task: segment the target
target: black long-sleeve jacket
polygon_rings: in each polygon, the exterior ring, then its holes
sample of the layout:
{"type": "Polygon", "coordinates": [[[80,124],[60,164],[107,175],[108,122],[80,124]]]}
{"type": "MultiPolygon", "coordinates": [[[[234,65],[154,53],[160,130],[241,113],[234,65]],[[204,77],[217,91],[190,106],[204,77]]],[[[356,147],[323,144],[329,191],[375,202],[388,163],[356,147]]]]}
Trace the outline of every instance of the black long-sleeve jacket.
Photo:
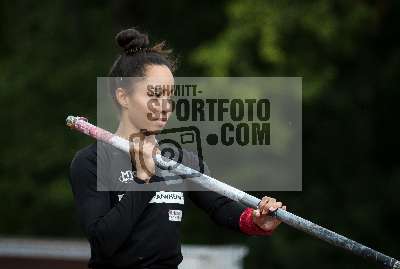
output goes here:
{"type": "MultiPolygon", "coordinates": [[[[96,142],[78,151],[71,163],[70,170],[70,180],[79,220],[91,247],[91,256],[88,267],[95,268],[176,268],[182,260],[180,237],[180,225],[183,218],[185,206],[185,201],[188,197],[199,207],[205,211],[217,224],[240,231],[239,218],[245,207],[239,203],[213,192],[203,191],[99,191],[98,172],[103,177],[107,177],[108,182],[122,185],[143,183],[137,179],[128,154],[101,142],[96,142]],[[108,167],[108,163],[113,160],[117,165],[117,169],[108,167]],[[104,162],[99,171],[98,161],[104,162]],[[98,154],[98,146],[103,150],[98,154]]],[[[153,180],[160,177],[152,176],[153,180]]]]}

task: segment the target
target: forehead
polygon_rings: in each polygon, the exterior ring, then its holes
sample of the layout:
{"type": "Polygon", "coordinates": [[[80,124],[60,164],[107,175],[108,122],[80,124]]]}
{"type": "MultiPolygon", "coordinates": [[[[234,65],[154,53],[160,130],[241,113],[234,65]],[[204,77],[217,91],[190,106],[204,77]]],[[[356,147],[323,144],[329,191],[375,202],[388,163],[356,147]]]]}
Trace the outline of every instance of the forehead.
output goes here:
{"type": "Polygon", "coordinates": [[[150,65],[146,67],[145,75],[148,83],[159,84],[165,84],[169,85],[174,84],[174,78],[172,73],[168,67],[164,65],[150,65]]]}

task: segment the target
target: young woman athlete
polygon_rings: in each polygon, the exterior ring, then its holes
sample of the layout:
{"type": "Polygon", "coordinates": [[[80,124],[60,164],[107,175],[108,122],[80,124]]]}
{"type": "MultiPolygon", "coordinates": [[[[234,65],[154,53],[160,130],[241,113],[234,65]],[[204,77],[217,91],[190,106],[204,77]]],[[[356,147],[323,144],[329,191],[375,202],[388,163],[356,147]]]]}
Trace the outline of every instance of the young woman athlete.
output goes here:
{"type": "MultiPolygon", "coordinates": [[[[91,248],[90,268],[177,268],[182,259],[180,241],[180,224],[183,219],[184,203],[186,199],[190,199],[210,216],[215,223],[248,235],[268,236],[276,229],[281,222],[267,214],[279,208],[286,209],[281,203],[270,197],[263,197],[258,209],[254,210],[211,191],[184,191],[180,192],[158,191],[103,191],[99,190],[98,167],[102,166],[101,175],[109,182],[126,186],[140,186],[162,180],[155,173],[156,168],[152,156],[153,151],[158,145],[154,135],[148,135],[142,138],[142,147],[132,147],[133,162],[130,155],[99,142],[94,143],[78,151],[71,162],[70,173],[70,181],[80,222],[91,248]],[[110,163],[117,165],[110,168],[110,163]]],[[[164,48],[163,42],[150,48],[148,36],[133,29],[126,29],[117,34],[116,41],[123,50],[112,66],[109,76],[121,81],[112,85],[112,95],[119,110],[119,125],[115,134],[127,139],[133,134],[139,134],[141,129],[156,131],[163,128],[171,114],[170,108],[163,106],[155,106],[150,111],[147,104],[152,99],[169,98],[164,95],[149,95],[144,85],[125,78],[138,77],[161,82],[166,85],[173,85],[174,62],[164,48]],[[158,115],[158,119],[149,119],[148,115],[158,115]]]]}

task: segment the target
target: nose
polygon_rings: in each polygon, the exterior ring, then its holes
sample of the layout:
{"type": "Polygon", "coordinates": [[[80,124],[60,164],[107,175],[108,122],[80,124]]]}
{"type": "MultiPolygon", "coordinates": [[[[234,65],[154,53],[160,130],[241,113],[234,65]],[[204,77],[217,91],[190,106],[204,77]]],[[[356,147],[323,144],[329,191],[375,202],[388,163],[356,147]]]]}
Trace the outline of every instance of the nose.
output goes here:
{"type": "Polygon", "coordinates": [[[172,104],[170,99],[164,98],[160,98],[156,100],[154,100],[153,110],[152,108],[153,112],[154,113],[159,115],[155,117],[159,117],[161,120],[165,120],[164,121],[168,119],[171,113],[173,108],[173,104],[172,104]]]}
{"type": "Polygon", "coordinates": [[[161,117],[162,115],[162,120],[168,120],[169,117],[171,113],[171,107],[173,107],[169,104],[162,106],[161,117]]]}
{"type": "Polygon", "coordinates": [[[161,99],[161,112],[163,113],[167,113],[172,112],[172,106],[173,108],[172,100],[170,99],[164,98],[166,99],[161,99]]]}

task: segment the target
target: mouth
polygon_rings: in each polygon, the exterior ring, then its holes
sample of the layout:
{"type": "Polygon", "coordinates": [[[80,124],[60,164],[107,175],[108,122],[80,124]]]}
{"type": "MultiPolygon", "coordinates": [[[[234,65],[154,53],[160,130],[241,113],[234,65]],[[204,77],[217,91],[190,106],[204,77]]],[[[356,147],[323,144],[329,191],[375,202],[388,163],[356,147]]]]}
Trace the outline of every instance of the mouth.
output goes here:
{"type": "Polygon", "coordinates": [[[166,118],[161,118],[155,121],[155,122],[160,125],[165,125],[167,123],[168,119],[166,118]]]}

